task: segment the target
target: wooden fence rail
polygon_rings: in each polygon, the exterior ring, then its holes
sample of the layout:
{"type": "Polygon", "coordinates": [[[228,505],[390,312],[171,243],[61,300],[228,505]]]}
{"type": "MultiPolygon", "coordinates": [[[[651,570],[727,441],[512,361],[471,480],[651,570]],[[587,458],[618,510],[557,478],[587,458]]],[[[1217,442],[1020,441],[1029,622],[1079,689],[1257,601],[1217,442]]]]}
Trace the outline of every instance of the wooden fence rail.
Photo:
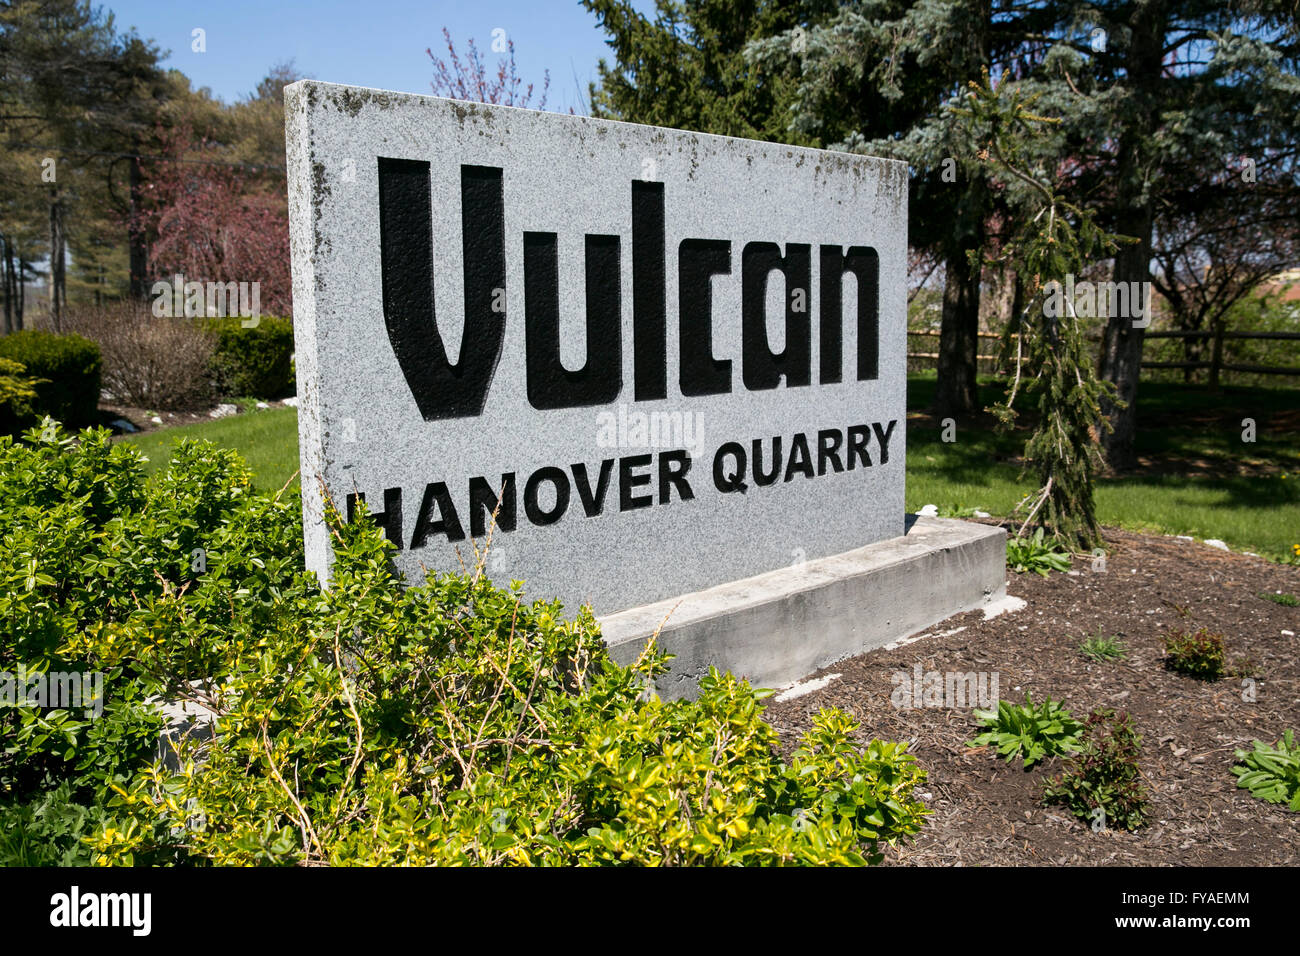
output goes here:
{"type": "MultiPolygon", "coordinates": [[[[1300,376],[1300,366],[1267,366],[1232,363],[1223,361],[1223,341],[1228,340],[1257,340],[1300,341],[1300,332],[1237,332],[1222,330],[1191,331],[1187,330],[1156,330],[1146,332],[1145,339],[1202,339],[1211,341],[1211,355],[1209,361],[1181,362],[1142,362],[1142,368],[1157,369],[1209,369],[1209,384],[1217,385],[1222,371],[1269,375],[1300,376]]],[[[940,332],[936,330],[909,330],[907,335],[925,338],[939,338],[940,332]]],[[[938,360],[938,352],[909,352],[908,359],[938,360]]],[[[982,340],[999,340],[1001,335],[990,332],[978,332],[978,338],[982,340]]],[[[997,357],[996,353],[981,353],[976,358],[982,362],[995,362],[997,357]]],[[[1101,339],[1094,337],[1089,340],[1097,344],[1101,339]]]]}

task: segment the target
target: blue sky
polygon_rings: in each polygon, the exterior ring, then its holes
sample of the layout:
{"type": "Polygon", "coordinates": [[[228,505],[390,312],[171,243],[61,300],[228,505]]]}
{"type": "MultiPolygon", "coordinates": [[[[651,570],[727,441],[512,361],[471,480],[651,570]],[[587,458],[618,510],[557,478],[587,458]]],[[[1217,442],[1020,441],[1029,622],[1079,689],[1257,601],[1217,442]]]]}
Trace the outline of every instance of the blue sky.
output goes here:
{"type": "MultiPolygon", "coordinates": [[[[103,6],[114,13],[119,31],[132,26],[170,54],[163,64],[188,74],[195,88],[205,86],[228,103],[252,91],[273,63],[293,59],[299,71],[320,80],[417,93],[429,93],[433,70],[425,48],[446,56],[441,30],[448,27],[460,53],[471,36],[489,56],[493,29],[502,28],[514,43],[520,76],[540,86],[544,69],[550,71],[551,81],[548,109],[582,108],[588,82],[595,80],[598,59],[611,56],[594,16],[572,0],[245,0],[103,0],[103,6]],[[198,27],[206,32],[206,53],[192,52],[192,31],[198,27]]],[[[637,0],[635,6],[644,12],[654,11],[653,0],[637,0]]]]}

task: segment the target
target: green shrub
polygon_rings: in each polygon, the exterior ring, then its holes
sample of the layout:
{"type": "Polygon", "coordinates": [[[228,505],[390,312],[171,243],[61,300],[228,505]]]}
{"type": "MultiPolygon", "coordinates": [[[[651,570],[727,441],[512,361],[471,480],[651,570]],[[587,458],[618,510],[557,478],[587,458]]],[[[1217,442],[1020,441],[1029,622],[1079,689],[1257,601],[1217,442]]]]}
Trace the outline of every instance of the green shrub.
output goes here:
{"type": "Polygon", "coordinates": [[[21,364],[27,376],[34,379],[35,398],[30,401],[29,413],[20,417],[19,427],[30,425],[37,417],[46,416],[77,426],[89,424],[96,420],[100,395],[102,362],[99,347],[91,341],[76,334],[58,334],[36,330],[25,330],[0,337],[0,357],[21,364]]]}
{"type": "Polygon", "coordinates": [[[1083,725],[1077,752],[1067,759],[1063,773],[1047,783],[1044,792],[1044,803],[1063,805],[1077,817],[1091,823],[1095,830],[1110,828],[1133,830],[1143,825],[1147,818],[1146,795],[1141,785],[1139,760],[1141,740],[1127,712],[1116,713],[1103,707],[1091,713],[1083,725]]]}
{"type": "Polygon", "coordinates": [[[1023,755],[1024,770],[1047,757],[1063,754],[1077,749],[1077,736],[1083,726],[1062,705],[1049,697],[1042,703],[1035,706],[1027,692],[1025,704],[1013,705],[1004,700],[999,702],[997,711],[974,710],[973,714],[987,730],[969,742],[968,747],[996,746],[998,752],[1010,763],[1017,755],[1023,755]]]}
{"type": "MultiPolygon", "coordinates": [[[[557,602],[524,603],[517,587],[505,592],[481,577],[442,575],[404,591],[388,567],[388,544],[368,522],[343,525],[333,513],[337,561],[330,591],[315,600],[315,613],[281,617],[277,628],[226,642],[214,670],[224,676],[207,700],[221,716],[213,743],[189,742],[178,747],[179,775],[146,774],[116,802],[135,824],[96,843],[106,860],[124,862],[182,844],[187,854],[220,864],[262,863],[543,865],[862,864],[880,859],[879,845],[917,833],[925,811],[911,793],[924,778],[903,745],[873,741],[863,753],[849,742],[857,722],[837,711],[822,712],[788,766],[776,756],[776,733],[762,719],[757,695],[745,682],[713,671],[701,681],[699,700],[664,702],[646,692],[647,683],[665,668],[665,658],[649,647],[635,667],[618,667],[608,658],[589,610],[566,622],[557,602]]],[[[135,653],[126,640],[104,653],[135,653]]]]}
{"type": "Polygon", "coordinates": [[[1058,550],[1053,542],[1045,540],[1044,530],[1040,527],[1031,538],[1020,537],[1008,538],[1007,545],[1007,563],[1009,570],[1018,573],[1033,572],[1045,577],[1052,571],[1069,571],[1072,559],[1068,553],[1058,550]]]}
{"type": "Polygon", "coordinates": [[[13,434],[21,427],[22,423],[29,421],[34,417],[33,403],[37,397],[36,387],[38,380],[26,373],[26,369],[21,363],[0,357],[0,434],[13,434]]]}
{"type": "Polygon", "coordinates": [[[21,801],[65,781],[78,801],[92,799],[112,782],[127,779],[152,759],[162,718],[145,699],[166,690],[167,683],[200,676],[201,667],[157,677],[130,660],[105,665],[77,649],[90,632],[109,634],[119,626],[151,626],[164,595],[187,588],[183,611],[197,635],[210,632],[230,619],[235,597],[219,589],[196,587],[192,553],[195,546],[219,553],[234,536],[246,560],[289,561],[256,551],[256,534],[270,535],[266,547],[292,550],[291,517],[278,518],[285,528],[278,536],[267,521],[251,532],[245,525],[268,506],[249,498],[249,476],[233,453],[187,444],[180,445],[167,472],[147,485],[139,452],[130,444],[111,442],[107,430],[86,430],[76,441],[48,420],[20,443],[0,438],[0,672],[100,674],[105,696],[101,714],[87,719],[83,708],[0,707],[0,793],[21,801]]]}
{"type": "Polygon", "coordinates": [[[7,805],[0,802],[0,867],[29,866],[67,867],[92,865],[96,856],[88,840],[104,826],[111,817],[103,807],[82,805],[72,799],[70,786],[65,782],[26,803],[7,805]]]}
{"type": "Polygon", "coordinates": [[[109,442],[106,430],[86,431],[76,441],[52,426],[0,444],[0,663],[104,674],[104,715],[14,707],[0,711],[0,821],[49,835],[47,851],[15,838],[0,846],[0,859],[107,863],[112,864],[862,864],[880,860],[884,846],[917,833],[927,812],[913,794],[925,775],[902,743],[855,743],[856,721],[837,710],[821,713],[788,763],[779,757],[776,732],[762,718],[761,694],[730,675],[708,674],[695,701],[662,701],[646,688],[667,660],[650,646],[633,668],[610,661],[589,609],[567,620],[556,602],[531,602],[469,574],[440,575],[409,589],[395,576],[383,532],[368,521],[344,522],[330,510],[336,560],[328,592],[303,570],[300,504],[252,492],[248,471],[233,453],[189,441],[177,446],[168,470],[146,483],[135,448],[109,442]],[[169,763],[156,759],[160,699],[203,702],[216,716],[211,741],[185,740],[169,763]]]}
{"type": "Polygon", "coordinates": [[[261,317],[254,327],[244,327],[242,318],[207,319],[207,327],[216,335],[212,358],[214,379],[220,394],[227,397],[281,398],[292,394],[295,386],[291,358],[294,351],[293,321],[285,318],[261,317]]]}
{"type": "Polygon", "coordinates": [[[1166,636],[1166,665],[1172,670],[1200,680],[1213,681],[1220,679],[1224,674],[1226,661],[1222,635],[1203,627],[1194,632],[1172,631],[1166,636]]]}
{"type": "Polygon", "coordinates": [[[1295,740],[1293,730],[1287,729],[1282,737],[1271,746],[1255,740],[1251,751],[1238,749],[1234,752],[1239,764],[1231,769],[1238,780],[1238,787],[1249,790],[1253,796],[1273,804],[1286,804],[1289,810],[1300,812],[1300,745],[1295,740]]]}

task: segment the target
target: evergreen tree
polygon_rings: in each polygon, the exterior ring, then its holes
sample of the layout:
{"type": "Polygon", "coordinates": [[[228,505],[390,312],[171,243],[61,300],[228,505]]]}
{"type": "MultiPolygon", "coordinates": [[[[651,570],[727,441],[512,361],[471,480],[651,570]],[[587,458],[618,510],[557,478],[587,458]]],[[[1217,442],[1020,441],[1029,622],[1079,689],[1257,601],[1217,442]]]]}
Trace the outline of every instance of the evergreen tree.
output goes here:
{"type": "MultiPolygon", "coordinates": [[[[1072,196],[1098,209],[1101,223],[1112,232],[1137,240],[1118,249],[1113,262],[1113,282],[1151,282],[1150,264],[1161,242],[1182,232],[1168,220],[1197,219],[1211,206],[1230,207],[1243,221],[1296,231],[1298,220],[1276,221],[1277,201],[1234,200],[1223,192],[1226,184],[1248,191],[1241,174],[1243,160],[1249,160],[1255,177],[1290,192],[1292,211],[1300,200],[1295,173],[1300,107],[1300,40],[1293,3],[1286,0],[1179,0],[1112,1],[1056,4],[1040,81],[1042,108],[1064,118],[1053,149],[1073,166],[1072,196]]],[[[1107,460],[1118,469],[1132,465],[1144,327],[1141,318],[1127,313],[1107,318],[1100,362],[1101,374],[1116,386],[1116,399],[1104,403],[1112,428],[1103,435],[1107,460]]]]}
{"type": "Polygon", "coordinates": [[[769,70],[745,57],[748,43],[798,26],[803,5],[796,0],[656,0],[656,15],[653,21],[639,13],[629,0],[581,0],[610,36],[607,42],[615,56],[613,65],[602,59],[598,67],[599,84],[590,87],[591,111],[594,116],[703,132],[804,145],[815,145],[812,139],[788,134],[785,103],[793,88],[793,79],[782,70],[769,70]]]}
{"type": "MultiPolygon", "coordinates": [[[[45,175],[47,169],[34,165],[35,176],[22,175],[4,184],[6,204],[23,205],[22,192],[35,188],[43,194],[48,232],[44,250],[50,257],[50,306],[56,325],[66,297],[64,267],[69,237],[83,232],[74,225],[84,203],[96,206],[111,180],[93,181],[79,174],[92,164],[102,169],[101,154],[130,150],[155,124],[163,74],[157,68],[159,50],[133,32],[118,34],[112,15],[83,0],[6,0],[0,3],[0,136],[10,150],[32,149],[39,162],[54,160],[53,176],[45,175]]],[[[143,249],[132,249],[133,266],[143,264],[143,249]]]]}
{"type": "Polygon", "coordinates": [[[751,46],[750,55],[759,62],[793,67],[799,77],[789,116],[790,130],[817,140],[822,146],[906,160],[913,171],[909,203],[909,244],[945,266],[935,412],[941,416],[959,416],[977,409],[976,382],[982,263],[987,247],[1000,241],[996,227],[1007,219],[998,194],[990,189],[967,132],[945,107],[964,94],[965,84],[987,67],[1017,76],[1031,73],[1043,55],[1033,37],[1048,28],[1053,14],[1042,4],[968,0],[904,2],[897,0],[852,0],[825,6],[825,15],[808,25],[751,46]]]}
{"type": "Polygon", "coordinates": [[[1037,160],[1034,144],[1042,129],[1059,122],[1033,113],[1029,99],[1013,83],[991,84],[986,73],[982,84],[972,83],[962,107],[950,109],[955,119],[983,145],[978,154],[998,187],[1004,189],[1019,226],[1002,252],[1016,262],[1024,293],[1017,298],[1024,304],[1010,318],[1004,336],[1004,356],[1013,368],[1005,401],[992,410],[1008,427],[1018,415],[1017,402],[1032,404],[1037,415],[1025,447],[1026,467],[1035,470],[1040,488],[1021,504],[1027,511],[1020,535],[1036,524],[1071,551],[1087,551],[1102,543],[1094,506],[1093,479],[1101,460],[1100,437],[1109,425],[1102,413],[1102,401],[1113,401],[1113,386],[1097,379],[1074,304],[1063,291],[1067,276],[1077,274],[1086,260],[1114,252],[1120,239],[1099,229],[1093,213],[1065,200],[1056,169],[1037,160]]]}

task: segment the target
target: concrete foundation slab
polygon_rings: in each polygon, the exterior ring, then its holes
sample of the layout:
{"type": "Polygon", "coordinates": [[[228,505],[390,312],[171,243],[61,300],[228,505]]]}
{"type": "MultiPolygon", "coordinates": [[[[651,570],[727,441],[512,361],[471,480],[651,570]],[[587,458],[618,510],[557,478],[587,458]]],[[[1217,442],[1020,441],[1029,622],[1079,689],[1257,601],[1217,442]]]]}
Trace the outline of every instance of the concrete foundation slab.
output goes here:
{"type": "Polygon", "coordinates": [[[746,678],[755,686],[776,688],[800,679],[836,661],[915,634],[955,614],[992,604],[1005,597],[1005,531],[996,527],[956,520],[908,515],[903,536],[599,618],[611,655],[622,664],[634,661],[657,628],[661,648],[675,656],[668,673],[659,678],[657,690],[665,698],[692,697],[710,665],[746,678]]]}

